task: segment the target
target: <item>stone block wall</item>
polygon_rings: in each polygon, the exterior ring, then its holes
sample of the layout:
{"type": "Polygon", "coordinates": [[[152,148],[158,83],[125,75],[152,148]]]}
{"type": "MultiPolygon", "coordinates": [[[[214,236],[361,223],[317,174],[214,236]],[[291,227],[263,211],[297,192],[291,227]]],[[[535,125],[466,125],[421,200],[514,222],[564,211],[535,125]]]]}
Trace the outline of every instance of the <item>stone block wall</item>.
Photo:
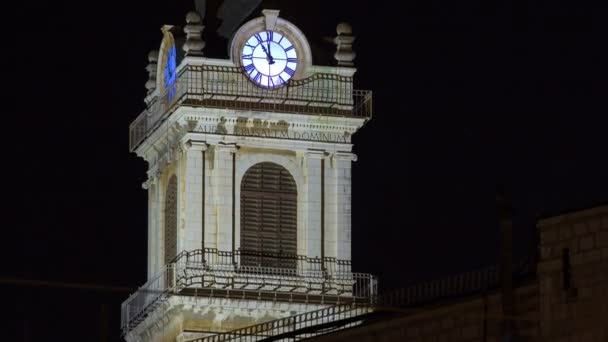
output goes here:
{"type": "MultiPolygon", "coordinates": [[[[577,341],[608,342],[608,206],[601,206],[596,208],[540,220],[538,224],[540,260],[537,265],[537,278],[529,284],[515,289],[515,313],[513,317],[502,317],[501,293],[472,297],[457,303],[443,303],[412,310],[402,310],[403,315],[389,319],[383,318],[369,324],[319,337],[316,341],[419,341],[423,342],[460,341],[502,341],[501,322],[506,318],[514,321],[518,341],[547,341],[570,342],[577,341]]],[[[389,312],[399,312],[399,309],[377,308],[389,312]]]]}
{"type": "Polygon", "coordinates": [[[608,341],[608,205],[542,220],[538,224],[541,260],[538,265],[538,276],[540,288],[541,330],[543,337],[551,341],[592,341],[603,342],[608,341]]]}

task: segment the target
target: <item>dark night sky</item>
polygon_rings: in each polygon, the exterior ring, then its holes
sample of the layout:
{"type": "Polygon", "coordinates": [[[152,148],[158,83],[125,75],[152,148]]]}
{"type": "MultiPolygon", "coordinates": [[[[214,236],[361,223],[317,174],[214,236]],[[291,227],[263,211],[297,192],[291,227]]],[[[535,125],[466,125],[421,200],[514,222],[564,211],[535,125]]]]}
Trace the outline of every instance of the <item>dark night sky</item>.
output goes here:
{"type": "MultiPolygon", "coordinates": [[[[606,8],[569,4],[564,1],[475,1],[413,0],[396,7],[397,1],[265,1],[265,7],[282,9],[281,16],[297,24],[313,43],[323,36],[334,36],[336,22],[351,21],[356,38],[356,88],[374,90],[375,117],[353,138],[358,159],[353,168],[353,257],[355,270],[377,274],[384,288],[396,287],[445,274],[469,270],[496,262],[498,250],[498,230],[495,203],[496,188],[502,186],[513,201],[517,253],[522,256],[533,247],[535,218],[608,203],[607,65],[608,61],[606,8]]],[[[23,2],[11,13],[12,22],[5,22],[5,69],[4,138],[9,155],[4,162],[10,198],[3,207],[9,214],[5,224],[3,279],[11,278],[118,286],[134,288],[145,283],[146,241],[146,193],[141,188],[147,165],[128,151],[128,125],[143,108],[148,50],[159,48],[162,23],[182,25],[191,1],[109,1],[95,3],[84,1],[23,2]]],[[[101,304],[107,304],[108,340],[119,341],[119,303],[129,295],[125,292],[74,290],[3,284],[12,318],[7,323],[19,342],[45,336],[51,340],[102,340],[101,304]]],[[[214,36],[218,24],[213,8],[206,19],[207,56],[224,58],[226,41],[214,36]]]]}

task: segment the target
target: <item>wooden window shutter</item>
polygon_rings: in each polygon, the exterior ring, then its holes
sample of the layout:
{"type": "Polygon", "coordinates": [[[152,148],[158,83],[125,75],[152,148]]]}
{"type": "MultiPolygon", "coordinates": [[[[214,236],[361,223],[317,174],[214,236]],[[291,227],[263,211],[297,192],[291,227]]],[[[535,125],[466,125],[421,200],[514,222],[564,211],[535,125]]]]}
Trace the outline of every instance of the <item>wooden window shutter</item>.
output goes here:
{"type": "Polygon", "coordinates": [[[247,171],[241,184],[241,264],[251,266],[296,268],[297,236],[297,188],[293,178],[286,169],[279,165],[267,162],[254,165],[247,171]]]}

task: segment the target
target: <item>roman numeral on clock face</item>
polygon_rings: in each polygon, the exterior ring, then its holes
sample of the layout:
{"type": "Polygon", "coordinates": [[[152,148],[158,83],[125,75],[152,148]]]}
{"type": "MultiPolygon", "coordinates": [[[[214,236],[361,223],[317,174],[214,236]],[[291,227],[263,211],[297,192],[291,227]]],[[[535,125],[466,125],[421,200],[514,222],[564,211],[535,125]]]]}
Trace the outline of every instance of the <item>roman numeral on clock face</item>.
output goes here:
{"type": "Polygon", "coordinates": [[[287,62],[297,63],[297,58],[287,58],[287,62]]]}
{"type": "Polygon", "coordinates": [[[263,40],[260,35],[261,34],[257,33],[254,35],[258,42],[259,43],[261,43],[263,40]]]}
{"type": "Polygon", "coordinates": [[[248,65],[243,68],[245,72],[249,73],[250,75],[251,73],[255,68],[254,69],[254,64],[252,63],[248,65]]]}
{"type": "Polygon", "coordinates": [[[285,52],[292,50],[294,47],[293,45],[290,46],[284,49],[285,52]]]}
{"type": "Polygon", "coordinates": [[[285,72],[291,76],[293,76],[295,72],[294,70],[288,67],[287,66],[284,70],[284,72],[285,72]]]}
{"type": "Polygon", "coordinates": [[[262,74],[258,72],[253,78],[253,81],[257,83],[260,83],[262,75],[262,74]]]}
{"type": "Polygon", "coordinates": [[[268,38],[267,41],[273,41],[273,31],[267,31],[268,38]]]}

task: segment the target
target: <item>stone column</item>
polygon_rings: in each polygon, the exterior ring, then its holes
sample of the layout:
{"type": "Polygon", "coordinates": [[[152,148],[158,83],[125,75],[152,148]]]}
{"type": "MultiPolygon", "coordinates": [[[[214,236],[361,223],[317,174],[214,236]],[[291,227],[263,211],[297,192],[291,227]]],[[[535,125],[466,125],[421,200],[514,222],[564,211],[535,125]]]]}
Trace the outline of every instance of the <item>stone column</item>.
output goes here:
{"type": "Polygon", "coordinates": [[[203,183],[203,151],[207,151],[207,146],[206,142],[189,140],[184,147],[186,155],[185,166],[185,188],[184,192],[185,198],[185,206],[184,210],[185,216],[185,221],[184,250],[189,251],[202,248],[203,235],[203,183]]]}

